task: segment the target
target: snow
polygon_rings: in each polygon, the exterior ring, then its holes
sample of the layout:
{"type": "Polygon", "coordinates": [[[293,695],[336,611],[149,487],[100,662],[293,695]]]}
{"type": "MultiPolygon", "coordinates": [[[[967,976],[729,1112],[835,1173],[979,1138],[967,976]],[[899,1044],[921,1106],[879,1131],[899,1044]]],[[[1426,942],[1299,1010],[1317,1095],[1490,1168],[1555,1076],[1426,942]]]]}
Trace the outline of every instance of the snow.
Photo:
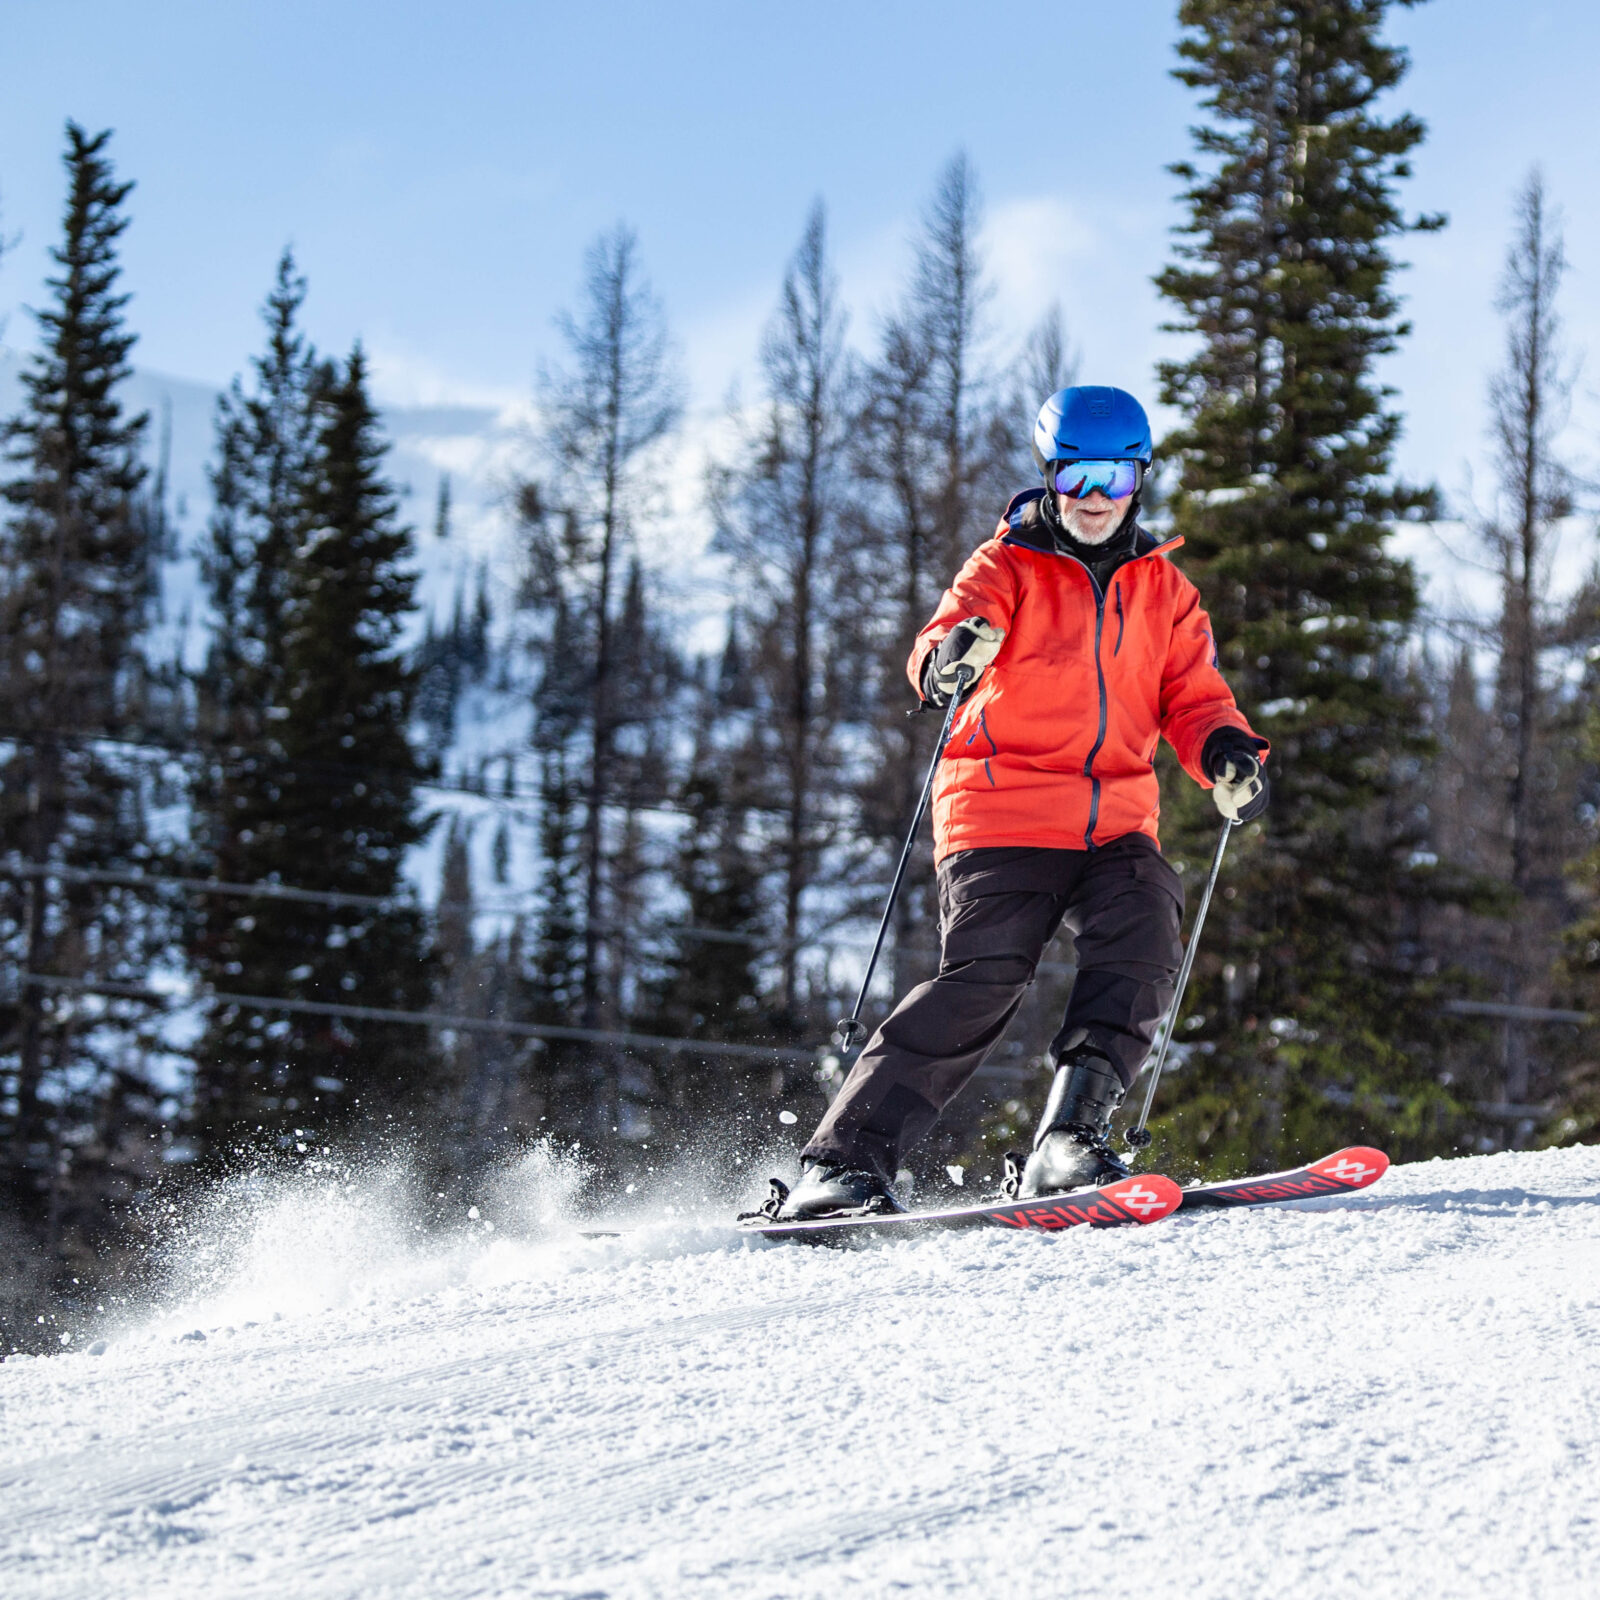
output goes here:
{"type": "Polygon", "coordinates": [[[136,1316],[79,1331],[66,1353],[0,1365],[0,1567],[6,1596],[530,1596],[997,1594],[1246,1596],[1589,1596],[1600,1564],[1600,1147],[1401,1166],[1361,1196],[1171,1219],[1146,1229],[1036,1235],[947,1234],[839,1251],[739,1240],[718,1223],[725,1201],[612,1240],[578,1238],[580,1173],[537,1152],[472,1200],[449,1237],[416,1232],[408,1178],[399,1168],[355,1178],[311,1166],[290,1182],[238,1186],[172,1224],[171,1278],[136,1316]]]}

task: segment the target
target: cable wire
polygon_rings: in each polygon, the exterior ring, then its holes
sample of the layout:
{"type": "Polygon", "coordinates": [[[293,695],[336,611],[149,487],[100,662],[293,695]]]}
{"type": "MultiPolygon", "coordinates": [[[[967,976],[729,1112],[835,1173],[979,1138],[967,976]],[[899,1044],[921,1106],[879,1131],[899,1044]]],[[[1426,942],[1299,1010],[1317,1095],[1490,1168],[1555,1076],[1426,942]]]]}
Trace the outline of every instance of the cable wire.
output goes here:
{"type": "Polygon", "coordinates": [[[165,1008],[196,1002],[299,1014],[324,1015],[344,1019],[412,1024],[450,1030],[495,1033],[542,1040],[587,1042],[672,1052],[741,1057],[815,1064],[818,1053],[798,1048],[756,1044],[749,1045],[623,1031],[516,1022],[507,1020],[232,993],[207,989],[189,997],[171,995],[136,984],[22,972],[19,979],[23,987],[128,999],[165,1008]]]}
{"type": "MultiPolygon", "coordinates": [[[[367,909],[385,912],[409,909],[429,916],[448,911],[470,912],[485,916],[518,916],[526,908],[465,900],[441,900],[428,907],[401,896],[375,896],[339,891],[325,891],[267,881],[251,883],[109,869],[87,869],[32,862],[16,864],[0,861],[0,878],[21,881],[46,880],[138,888],[176,887],[190,893],[367,909]]],[[[663,934],[700,940],[766,946],[757,935],[685,925],[664,925],[660,930],[663,934]]],[[[622,930],[606,928],[608,935],[622,930]]]]}

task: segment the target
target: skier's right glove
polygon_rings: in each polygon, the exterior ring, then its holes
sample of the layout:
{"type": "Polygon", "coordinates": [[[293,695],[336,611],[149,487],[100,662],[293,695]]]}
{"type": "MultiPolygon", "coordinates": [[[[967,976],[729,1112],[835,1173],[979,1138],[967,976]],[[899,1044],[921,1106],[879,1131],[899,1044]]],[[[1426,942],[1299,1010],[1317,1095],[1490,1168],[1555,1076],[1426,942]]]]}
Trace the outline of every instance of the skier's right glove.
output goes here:
{"type": "Polygon", "coordinates": [[[1206,739],[1201,756],[1201,768],[1213,782],[1212,797],[1219,812],[1231,822],[1242,823],[1254,820],[1265,812],[1271,792],[1259,753],[1268,748],[1267,742],[1230,725],[1214,730],[1206,739]]]}
{"type": "Polygon", "coordinates": [[[923,700],[943,707],[961,684],[970,689],[997,654],[1005,636],[1003,631],[982,618],[967,618],[956,624],[925,663],[922,675],[923,700]]]}

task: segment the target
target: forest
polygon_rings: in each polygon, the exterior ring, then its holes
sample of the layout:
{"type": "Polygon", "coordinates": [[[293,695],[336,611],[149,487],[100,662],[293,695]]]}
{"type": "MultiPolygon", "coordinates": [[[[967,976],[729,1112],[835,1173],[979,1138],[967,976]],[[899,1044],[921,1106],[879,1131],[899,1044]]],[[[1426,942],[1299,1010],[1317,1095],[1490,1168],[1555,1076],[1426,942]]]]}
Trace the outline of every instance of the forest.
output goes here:
{"type": "MultiPolygon", "coordinates": [[[[291,250],[264,266],[260,340],[216,408],[208,516],[197,542],[209,643],[201,668],[163,653],[153,609],[176,539],[151,419],[125,402],[137,340],[119,252],[139,208],[111,131],[66,126],[61,228],[0,465],[0,1349],[36,1344],[55,1307],[103,1299],[133,1281],[164,1212],[222,1175],[402,1155],[443,1210],[474,1176],[538,1142],[580,1152],[599,1195],[641,1184],[688,1153],[726,1171],[796,1149],[850,1064],[831,1036],[853,999],[937,733],[904,677],[911,640],[1016,491],[1037,482],[1028,426],[1045,396],[1081,378],[1072,332],[1095,308],[1064,303],[1000,355],[989,329],[981,176],[960,152],[932,172],[893,313],[863,324],[842,301],[823,201],[802,219],[756,356],[760,387],[733,405],[696,493],[721,572],[719,647],[695,650],[660,590],[671,563],[662,463],[684,420],[683,364],[636,232],[622,222],[589,243],[554,362],[532,396],[538,423],[500,509],[519,556],[514,596],[462,595],[448,628],[419,624],[417,543],[443,531],[408,525],[363,349],[317,350],[301,326],[309,286],[291,250]],[[517,911],[490,910],[451,793],[462,789],[532,815],[539,848],[517,911]],[[524,698],[526,735],[459,771],[445,760],[486,683],[524,698]],[[442,850],[436,884],[408,869],[424,845],[442,850]]],[[[1272,807],[1236,837],[1174,1034],[1147,1162],[1181,1179],[1269,1169],[1360,1141],[1402,1160],[1595,1140],[1600,1124],[1600,543],[1576,593],[1552,588],[1553,542],[1593,508],[1580,463],[1560,453],[1580,356],[1564,338],[1562,209],[1536,167],[1508,206],[1484,416],[1496,470],[1461,520],[1501,596],[1492,627],[1426,615],[1394,529],[1447,515],[1442,489],[1396,476],[1400,414],[1380,367],[1409,334],[1399,283],[1407,235],[1449,223],[1410,206],[1411,158],[1426,130],[1402,108],[1406,55],[1383,40],[1384,4],[1182,3],[1178,74],[1195,96],[1193,150],[1173,166],[1180,220],[1158,288],[1181,345],[1144,394],[1174,414],[1144,507],[1206,599],[1222,671],[1271,750],[1272,807]]],[[[1044,1053],[1074,974],[1070,938],[1052,949],[1012,1030],[908,1177],[917,1192],[992,1183],[1002,1153],[1027,1141],[1052,1075],[1044,1053]]],[[[893,913],[868,1021],[937,964],[939,910],[926,838],[893,913]]],[[[1195,895],[1216,841],[1216,812],[1163,751],[1162,844],[1195,895]]]]}

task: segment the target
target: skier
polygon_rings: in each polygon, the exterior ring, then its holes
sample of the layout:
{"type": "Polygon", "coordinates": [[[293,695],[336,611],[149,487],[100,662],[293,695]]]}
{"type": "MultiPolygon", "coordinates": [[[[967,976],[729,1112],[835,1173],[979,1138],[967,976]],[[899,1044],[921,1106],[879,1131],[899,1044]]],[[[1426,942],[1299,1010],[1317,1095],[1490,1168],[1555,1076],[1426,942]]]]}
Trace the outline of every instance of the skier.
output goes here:
{"type": "Polygon", "coordinates": [[[890,1186],[905,1150],[922,1138],[1003,1035],[1032,979],[1041,953],[1064,919],[1076,936],[1077,974],[1061,1028],[1049,1048],[1056,1072],[1030,1156],[1007,1185],[1018,1199],[1104,1184],[1129,1173],[1108,1140],[1112,1118],[1141,1065],[1170,1001],[1181,954],[1182,884],[1157,843],[1158,784],[1151,761],[1162,735],[1228,820],[1249,821],[1266,809],[1265,741],[1254,734],[1220,674],[1209,621],[1193,584],[1164,557],[1182,540],[1159,541],[1137,524],[1140,495],[1153,458],[1148,418],[1136,398],[1119,388],[1079,386],[1054,393],[1039,411],[1032,444],[1044,485],[1014,496],[991,539],[968,560],[916,641],[907,671],[924,704],[943,707],[965,690],[935,784],[933,809],[942,952],[937,976],[909,992],[868,1042],[801,1156],[801,1177],[791,1191],[776,1183],[765,1214],[780,1221],[902,1210],[890,1186]]]}

